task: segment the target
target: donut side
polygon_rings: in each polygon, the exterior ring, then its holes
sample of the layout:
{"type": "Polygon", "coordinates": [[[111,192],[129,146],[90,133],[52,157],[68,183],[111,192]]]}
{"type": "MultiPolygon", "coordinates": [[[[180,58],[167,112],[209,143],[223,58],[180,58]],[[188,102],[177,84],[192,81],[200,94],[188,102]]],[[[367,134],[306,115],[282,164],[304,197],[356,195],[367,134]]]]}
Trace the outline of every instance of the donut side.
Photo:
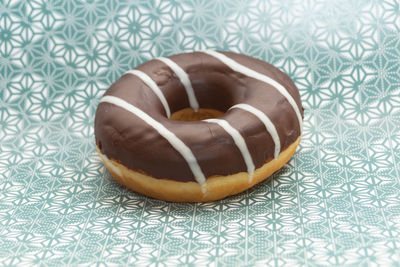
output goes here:
{"type": "Polygon", "coordinates": [[[172,202],[207,202],[220,199],[240,193],[250,188],[271,176],[274,172],[280,169],[292,156],[295,152],[300,141],[301,137],[297,137],[299,138],[284,150],[280,152],[279,156],[261,166],[254,171],[252,182],[249,182],[249,174],[245,172],[241,172],[230,175],[208,177],[204,185],[207,190],[203,191],[202,187],[199,183],[193,182],[181,182],[173,180],[155,178],[135,171],[128,168],[113,159],[108,159],[97,146],[97,150],[104,164],[115,179],[123,185],[134,191],[156,199],[172,202]]]}

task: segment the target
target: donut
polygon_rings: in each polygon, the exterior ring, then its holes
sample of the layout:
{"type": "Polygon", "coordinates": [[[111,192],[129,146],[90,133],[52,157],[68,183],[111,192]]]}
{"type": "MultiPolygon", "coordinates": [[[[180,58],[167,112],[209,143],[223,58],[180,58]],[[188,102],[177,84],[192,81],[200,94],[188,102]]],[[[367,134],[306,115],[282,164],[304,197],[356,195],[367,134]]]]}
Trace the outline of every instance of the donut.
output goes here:
{"type": "Polygon", "coordinates": [[[229,52],[206,50],[152,59],[123,74],[105,93],[98,105],[95,117],[95,140],[98,153],[105,166],[117,181],[134,191],[153,198],[174,202],[204,202],[218,200],[244,191],[269,177],[286,163],[294,153],[300,141],[304,111],[298,90],[293,82],[287,75],[268,63],[246,55],[229,52]]]}

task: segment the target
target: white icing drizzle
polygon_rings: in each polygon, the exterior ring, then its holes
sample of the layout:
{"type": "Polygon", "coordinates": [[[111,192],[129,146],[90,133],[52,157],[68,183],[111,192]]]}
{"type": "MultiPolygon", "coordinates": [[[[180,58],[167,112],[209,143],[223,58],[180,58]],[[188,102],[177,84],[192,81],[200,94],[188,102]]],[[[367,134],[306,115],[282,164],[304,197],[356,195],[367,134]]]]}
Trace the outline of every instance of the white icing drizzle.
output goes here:
{"type": "Polygon", "coordinates": [[[279,91],[288,101],[293,108],[297,116],[300,128],[300,133],[302,130],[302,117],[299,108],[296,103],[292,96],[287,91],[284,86],[279,83],[271,78],[265,75],[255,71],[239,63],[219,52],[211,50],[201,51],[216,58],[225,64],[233,70],[237,72],[241,73],[247,76],[261,81],[271,85],[279,91]]]}
{"type": "Polygon", "coordinates": [[[150,87],[153,92],[157,95],[161,102],[164,107],[167,117],[170,118],[171,114],[169,106],[166,99],[164,95],[156,83],[145,73],[139,70],[134,69],[126,72],[125,74],[130,74],[134,75],[138,77],[149,87],[150,87]]]}
{"type": "Polygon", "coordinates": [[[249,183],[252,183],[255,167],[252,158],[250,154],[247,146],[244,139],[241,134],[226,121],[221,119],[206,119],[205,122],[215,123],[222,127],[233,139],[236,145],[240,151],[247,167],[247,171],[249,175],[249,183]]]}
{"type": "Polygon", "coordinates": [[[231,107],[230,109],[238,108],[239,109],[245,110],[249,112],[258,117],[258,119],[262,121],[264,124],[267,130],[271,136],[274,142],[275,147],[274,150],[274,158],[277,159],[280,153],[280,139],[277,131],[276,128],[270,119],[263,112],[256,108],[250,105],[241,103],[243,104],[238,104],[231,107]]]}
{"type": "Polygon", "coordinates": [[[195,157],[189,147],[184,144],[177,136],[160,123],[152,118],[147,114],[138,108],[127,102],[117,97],[111,96],[104,96],[100,101],[100,103],[109,103],[117,106],[124,109],[129,112],[135,115],[141,119],[146,123],[152,127],[174,147],[183,157],[187,162],[196,180],[201,186],[203,193],[205,193],[205,185],[206,179],[195,157]]]}
{"type": "Polygon", "coordinates": [[[171,59],[163,57],[155,58],[160,61],[161,61],[171,68],[177,76],[185,88],[191,108],[195,110],[196,113],[199,109],[199,105],[196,97],[191,83],[188,75],[182,68],[173,61],[171,59]]]}
{"type": "Polygon", "coordinates": [[[121,171],[110,161],[106,155],[100,154],[99,155],[101,159],[107,167],[108,167],[121,178],[123,179],[121,171]]]}

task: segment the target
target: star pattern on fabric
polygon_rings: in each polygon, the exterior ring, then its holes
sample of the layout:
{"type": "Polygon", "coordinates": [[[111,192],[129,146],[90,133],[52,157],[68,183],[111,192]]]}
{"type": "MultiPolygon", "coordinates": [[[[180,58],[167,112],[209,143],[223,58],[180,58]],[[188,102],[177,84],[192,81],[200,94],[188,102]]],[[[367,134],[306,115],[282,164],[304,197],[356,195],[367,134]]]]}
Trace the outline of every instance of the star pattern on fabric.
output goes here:
{"type": "Polygon", "coordinates": [[[172,265],[276,265],[394,265],[400,261],[400,67],[400,7],[398,2],[390,0],[379,1],[343,0],[336,1],[314,0],[309,1],[247,0],[186,1],[166,0],[81,1],[77,0],[3,0],[0,5],[0,262],[4,265],[135,265],[139,266],[172,265]],[[270,179],[241,194],[211,203],[184,204],[168,203],[148,198],[127,190],[114,181],[96,154],[94,139],[94,115],[98,102],[105,90],[125,72],[152,58],[201,49],[228,50],[246,54],[269,62],[289,75],[299,89],[305,110],[304,128],[300,145],[292,159],[270,179]]]}

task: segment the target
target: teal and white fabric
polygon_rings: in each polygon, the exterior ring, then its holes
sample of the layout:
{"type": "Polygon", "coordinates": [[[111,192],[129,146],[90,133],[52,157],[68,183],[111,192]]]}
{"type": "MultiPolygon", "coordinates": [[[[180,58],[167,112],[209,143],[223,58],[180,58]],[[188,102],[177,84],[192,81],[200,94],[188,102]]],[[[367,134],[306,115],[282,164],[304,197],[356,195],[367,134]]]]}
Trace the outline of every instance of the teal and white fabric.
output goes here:
{"type": "Polygon", "coordinates": [[[112,0],[106,1],[50,0],[0,0],[0,266],[34,266],[86,265],[107,266],[128,265],[147,266],[198,265],[230,266],[366,265],[399,266],[400,258],[400,3],[395,0],[293,0],[289,1],[205,0],[181,1],[112,0]],[[242,194],[216,202],[201,204],[174,204],[150,199],[124,189],[115,182],[96,155],[93,132],[94,116],[98,101],[108,86],[126,71],[151,58],[200,49],[231,50],[269,61],[292,77],[300,91],[305,110],[304,129],[299,149],[286,166],[275,174],[272,181],[262,183],[242,194]]]}

